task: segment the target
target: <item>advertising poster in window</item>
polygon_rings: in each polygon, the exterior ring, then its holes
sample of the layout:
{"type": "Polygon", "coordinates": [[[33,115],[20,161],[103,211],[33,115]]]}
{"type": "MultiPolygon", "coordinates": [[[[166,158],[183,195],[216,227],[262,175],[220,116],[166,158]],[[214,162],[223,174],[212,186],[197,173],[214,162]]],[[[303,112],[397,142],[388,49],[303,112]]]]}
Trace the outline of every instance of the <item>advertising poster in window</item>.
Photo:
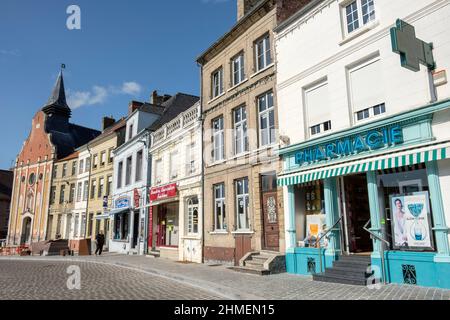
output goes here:
{"type": "Polygon", "coordinates": [[[392,226],[392,232],[394,244],[394,249],[407,250],[433,250],[432,232],[430,214],[429,196],[428,192],[414,192],[416,193],[390,196],[392,226]]]}
{"type": "Polygon", "coordinates": [[[316,239],[319,235],[319,234],[323,232],[323,227],[326,223],[326,215],[322,214],[317,214],[319,215],[308,215],[307,218],[307,236],[314,236],[316,239]]]}

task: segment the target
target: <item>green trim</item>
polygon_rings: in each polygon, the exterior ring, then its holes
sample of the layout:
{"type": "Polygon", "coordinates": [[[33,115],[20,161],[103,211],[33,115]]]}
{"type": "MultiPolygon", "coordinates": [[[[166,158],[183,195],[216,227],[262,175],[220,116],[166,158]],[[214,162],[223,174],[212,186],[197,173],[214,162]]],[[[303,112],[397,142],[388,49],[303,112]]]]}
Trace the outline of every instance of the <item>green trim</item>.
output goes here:
{"type": "Polygon", "coordinates": [[[296,174],[288,176],[282,176],[277,180],[278,186],[287,186],[305,183],[318,180],[329,179],[334,177],[347,175],[355,173],[360,173],[397,168],[407,165],[413,165],[421,163],[429,163],[433,161],[450,158],[450,153],[447,152],[447,147],[412,153],[408,155],[395,156],[383,159],[379,159],[357,164],[349,164],[331,169],[325,169],[311,172],[307,171],[299,172],[296,174]],[[441,154],[441,159],[437,159],[437,154],[441,154]]]}

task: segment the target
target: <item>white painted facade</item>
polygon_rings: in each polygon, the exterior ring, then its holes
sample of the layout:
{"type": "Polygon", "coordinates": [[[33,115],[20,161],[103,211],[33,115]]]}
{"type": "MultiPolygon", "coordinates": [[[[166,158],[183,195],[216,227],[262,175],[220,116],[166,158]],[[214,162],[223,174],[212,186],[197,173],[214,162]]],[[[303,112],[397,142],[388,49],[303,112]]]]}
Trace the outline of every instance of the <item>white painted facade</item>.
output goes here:
{"type": "MultiPolygon", "coordinates": [[[[276,35],[277,73],[277,92],[280,134],[292,145],[344,130],[422,107],[430,103],[431,98],[427,68],[422,65],[420,72],[413,72],[400,66],[400,56],[392,51],[390,28],[394,26],[397,19],[401,19],[415,27],[417,37],[434,45],[434,58],[437,64],[437,71],[445,70],[449,75],[450,69],[450,40],[448,33],[450,26],[450,2],[446,0],[422,0],[418,1],[402,0],[375,0],[375,18],[364,26],[360,20],[360,27],[348,34],[345,7],[354,1],[346,0],[316,1],[316,5],[305,13],[294,16],[276,35]],[[385,103],[385,113],[374,116],[373,110],[369,110],[370,118],[358,121],[357,112],[381,103],[385,103]],[[312,126],[331,120],[331,130],[327,131],[312,135],[312,126]]],[[[450,140],[450,113],[448,109],[435,115],[432,125],[433,133],[438,141],[450,140]]],[[[441,190],[450,190],[450,161],[439,161],[441,190]]],[[[450,84],[444,84],[437,87],[437,96],[439,102],[450,98],[450,84]]],[[[450,199],[444,196],[447,223],[450,222],[450,199]]],[[[287,188],[285,188],[285,201],[287,201],[287,188]]],[[[362,3],[357,0],[359,11],[362,3]]]]}
{"type": "Polygon", "coordinates": [[[122,199],[128,199],[128,205],[125,206],[128,212],[127,218],[127,230],[120,236],[116,226],[118,214],[111,216],[110,229],[112,233],[112,238],[109,242],[109,248],[110,252],[116,252],[128,254],[144,254],[146,239],[146,221],[147,213],[146,202],[150,178],[149,173],[150,169],[148,163],[149,130],[145,129],[159,119],[159,115],[142,111],[138,109],[133,112],[127,119],[126,128],[126,136],[125,143],[113,151],[114,159],[113,192],[113,207],[111,213],[118,209],[118,202],[122,199]],[[134,199],[135,190],[140,193],[139,206],[135,206],[134,199]],[[142,159],[139,166],[138,157],[141,153],[142,159]],[[136,175],[138,166],[141,170],[140,175],[136,175]],[[120,164],[122,164],[121,173],[119,168],[120,164]],[[126,168],[130,165],[129,169],[126,168]]]}
{"type": "Polygon", "coordinates": [[[177,187],[177,196],[164,200],[152,202],[153,210],[153,244],[160,252],[161,256],[181,261],[187,261],[202,263],[203,198],[202,193],[202,128],[200,103],[197,103],[189,109],[151,134],[151,143],[150,153],[152,161],[152,173],[151,184],[154,189],[175,183],[177,187]],[[168,203],[175,204],[174,208],[178,209],[178,218],[173,229],[178,246],[158,246],[156,235],[158,228],[158,206],[168,203]]]}
{"type": "Polygon", "coordinates": [[[66,216],[66,229],[69,222],[70,224],[69,240],[74,240],[85,239],[86,235],[87,207],[90,194],[90,190],[89,179],[91,167],[91,156],[87,146],[84,146],[79,149],[77,176],[77,181],[75,187],[75,200],[74,208],[70,216],[66,216]]]}

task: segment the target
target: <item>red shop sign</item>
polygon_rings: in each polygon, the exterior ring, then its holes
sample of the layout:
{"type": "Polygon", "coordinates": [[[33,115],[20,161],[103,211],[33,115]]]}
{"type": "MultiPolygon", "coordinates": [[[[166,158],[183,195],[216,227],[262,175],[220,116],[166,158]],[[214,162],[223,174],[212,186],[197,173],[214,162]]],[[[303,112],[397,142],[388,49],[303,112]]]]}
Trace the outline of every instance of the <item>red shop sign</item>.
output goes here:
{"type": "Polygon", "coordinates": [[[156,201],[174,197],[178,196],[177,195],[177,185],[175,182],[174,184],[170,184],[162,187],[152,188],[150,191],[150,201],[156,201]]]}

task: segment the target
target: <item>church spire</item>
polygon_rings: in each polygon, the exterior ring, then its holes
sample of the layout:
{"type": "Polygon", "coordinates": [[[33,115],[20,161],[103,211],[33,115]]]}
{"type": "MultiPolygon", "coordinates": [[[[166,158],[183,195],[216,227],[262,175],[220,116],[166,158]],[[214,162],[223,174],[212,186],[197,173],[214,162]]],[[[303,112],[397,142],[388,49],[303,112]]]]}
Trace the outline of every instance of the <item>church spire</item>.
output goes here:
{"type": "Polygon", "coordinates": [[[63,76],[62,69],[59,74],[51,96],[46,104],[41,110],[47,114],[52,114],[64,116],[70,118],[71,114],[71,110],[68,105],[66,99],[64,84],[63,76]]]}

